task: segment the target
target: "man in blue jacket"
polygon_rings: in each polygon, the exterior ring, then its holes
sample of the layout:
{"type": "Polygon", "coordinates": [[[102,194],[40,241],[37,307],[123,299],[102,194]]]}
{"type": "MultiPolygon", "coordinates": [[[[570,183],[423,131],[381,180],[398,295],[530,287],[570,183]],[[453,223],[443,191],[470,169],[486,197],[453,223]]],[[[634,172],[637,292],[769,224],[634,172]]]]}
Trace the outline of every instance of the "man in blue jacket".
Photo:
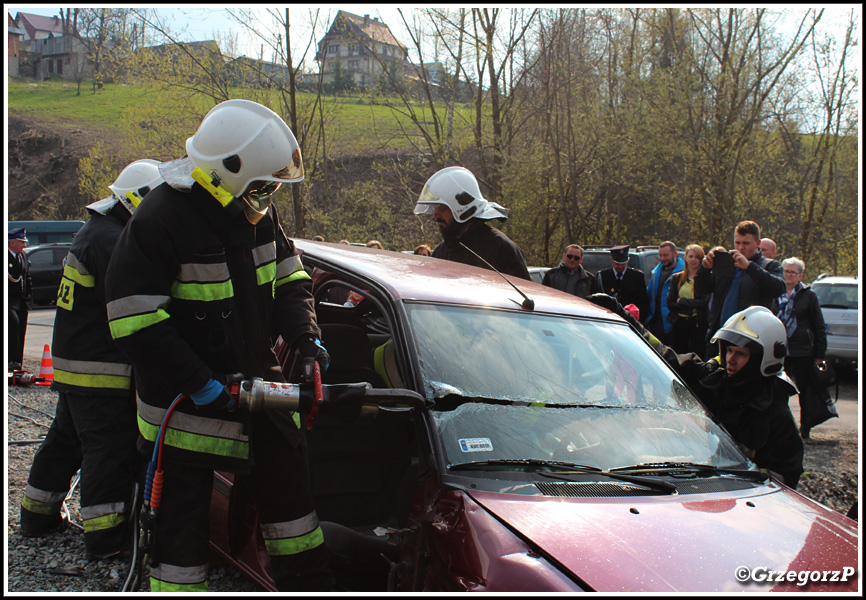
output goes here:
{"type": "Polygon", "coordinates": [[[668,337],[672,329],[672,324],[667,318],[669,312],[666,300],[670,283],[670,277],[672,273],[682,271],[685,267],[682,257],[678,257],[676,245],[670,241],[665,241],[659,247],[659,262],[653,270],[647,288],[647,292],[649,299],[649,312],[645,321],[646,326],[654,336],[664,343],[668,345],[668,337]]]}

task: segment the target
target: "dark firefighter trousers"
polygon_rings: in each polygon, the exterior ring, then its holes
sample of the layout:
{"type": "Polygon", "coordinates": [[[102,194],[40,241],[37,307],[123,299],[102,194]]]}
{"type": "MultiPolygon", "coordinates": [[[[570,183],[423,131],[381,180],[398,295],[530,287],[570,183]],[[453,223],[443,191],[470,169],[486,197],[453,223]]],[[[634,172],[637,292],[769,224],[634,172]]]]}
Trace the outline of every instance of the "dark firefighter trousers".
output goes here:
{"type": "MultiPolygon", "coordinates": [[[[328,591],[333,589],[333,579],[329,567],[321,529],[313,505],[305,434],[292,424],[293,431],[278,426],[263,413],[253,413],[252,420],[251,450],[252,460],[250,474],[235,477],[235,485],[245,486],[256,510],[269,557],[276,588],[281,591],[328,591]]],[[[163,459],[164,482],[161,503],[158,509],[150,575],[151,591],[169,592],[206,591],[209,548],[209,511],[214,479],[214,470],[163,459]]]]}
{"type": "Polygon", "coordinates": [[[136,449],[137,430],[136,411],[133,395],[128,392],[120,396],[89,396],[60,392],[54,419],[44,441],[35,455],[21,508],[21,526],[26,534],[37,535],[61,525],[60,507],[69,490],[72,478],[80,468],[80,508],[85,531],[84,536],[86,552],[94,557],[107,556],[130,548],[131,538],[129,511],[131,507],[134,484],[139,474],[140,461],[136,449]]]}

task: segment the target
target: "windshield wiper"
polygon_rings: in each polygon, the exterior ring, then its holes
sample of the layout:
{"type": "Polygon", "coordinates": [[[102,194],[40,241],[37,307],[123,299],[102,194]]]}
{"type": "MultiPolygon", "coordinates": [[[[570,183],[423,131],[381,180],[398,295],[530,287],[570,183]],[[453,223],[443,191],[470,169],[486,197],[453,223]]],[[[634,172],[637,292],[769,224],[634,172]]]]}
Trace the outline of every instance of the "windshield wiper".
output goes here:
{"type": "Polygon", "coordinates": [[[614,473],[593,466],[576,464],[563,461],[536,459],[494,459],[482,461],[460,463],[448,466],[448,470],[465,470],[480,469],[493,466],[509,466],[526,468],[532,467],[539,475],[564,481],[575,482],[572,478],[562,476],[569,474],[582,474],[599,475],[620,481],[639,485],[667,494],[676,494],[676,486],[668,482],[659,480],[614,473]],[[557,470],[538,470],[540,469],[559,469],[557,470]]]}
{"type": "Polygon", "coordinates": [[[698,475],[702,473],[707,473],[711,476],[726,475],[731,475],[746,479],[758,481],[764,481],[769,478],[768,474],[759,470],[737,469],[705,464],[686,462],[662,462],[658,463],[645,463],[611,469],[611,471],[618,473],[663,473],[667,474],[684,473],[692,475],[698,475]]]}

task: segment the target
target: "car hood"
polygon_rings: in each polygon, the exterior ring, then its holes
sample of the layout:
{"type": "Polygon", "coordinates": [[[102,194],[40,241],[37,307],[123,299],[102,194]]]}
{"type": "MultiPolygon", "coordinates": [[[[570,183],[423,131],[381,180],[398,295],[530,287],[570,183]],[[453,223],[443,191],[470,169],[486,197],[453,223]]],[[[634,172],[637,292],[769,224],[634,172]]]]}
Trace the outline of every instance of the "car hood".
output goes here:
{"type": "Polygon", "coordinates": [[[750,493],[705,494],[685,497],[587,498],[524,497],[488,492],[469,491],[471,497],[510,529],[521,535],[596,591],[615,592],[850,591],[859,589],[858,577],[849,570],[858,568],[858,524],[788,489],[772,484],[750,493]],[[849,566],[847,582],[812,582],[802,588],[794,582],[739,583],[734,573],[740,566],[754,570],[759,574],[771,571],[840,571],[849,566]]]}

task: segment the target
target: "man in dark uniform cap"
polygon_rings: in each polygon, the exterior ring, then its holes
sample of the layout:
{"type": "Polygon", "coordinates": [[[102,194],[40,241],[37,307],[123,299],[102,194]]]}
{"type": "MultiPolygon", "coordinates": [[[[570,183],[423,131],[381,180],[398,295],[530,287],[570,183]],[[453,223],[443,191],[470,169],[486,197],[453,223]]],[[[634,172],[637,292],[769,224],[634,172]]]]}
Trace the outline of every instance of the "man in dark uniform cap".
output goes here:
{"type": "Polygon", "coordinates": [[[27,241],[25,228],[16,228],[8,231],[8,351],[9,369],[20,369],[23,364],[23,350],[32,291],[32,285],[28,260],[24,251],[27,241]]]}
{"type": "Polygon", "coordinates": [[[640,310],[640,321],[649,313],[649,298],[647,293],[644,273],[640,270],[628,266],[629,249],[628,245],[613,246],[610,251],[612,267],[601,270],[597,275],[597,281],[601,292],[616,298],[623,307],[633,304],[640,310]]]}

